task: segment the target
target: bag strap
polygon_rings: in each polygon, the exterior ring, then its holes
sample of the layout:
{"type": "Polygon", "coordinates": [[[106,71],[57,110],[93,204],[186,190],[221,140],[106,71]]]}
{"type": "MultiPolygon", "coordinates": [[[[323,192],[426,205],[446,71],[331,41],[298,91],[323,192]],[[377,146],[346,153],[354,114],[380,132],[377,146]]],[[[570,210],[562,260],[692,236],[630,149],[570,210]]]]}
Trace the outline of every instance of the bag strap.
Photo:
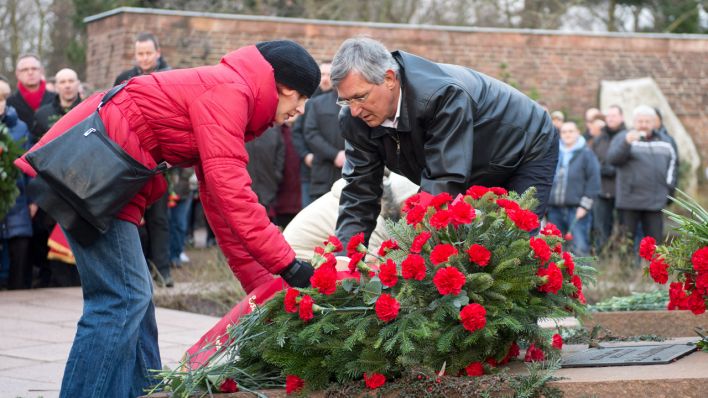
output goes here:
{"type": "Polygon", "coordinates": [[[101,109],[103,105],[104,105],[108,102],[120,91],[126,86],[127,82],[118,85],[109,90],[103,97],[97,108],[97,111],[101,109]]]}

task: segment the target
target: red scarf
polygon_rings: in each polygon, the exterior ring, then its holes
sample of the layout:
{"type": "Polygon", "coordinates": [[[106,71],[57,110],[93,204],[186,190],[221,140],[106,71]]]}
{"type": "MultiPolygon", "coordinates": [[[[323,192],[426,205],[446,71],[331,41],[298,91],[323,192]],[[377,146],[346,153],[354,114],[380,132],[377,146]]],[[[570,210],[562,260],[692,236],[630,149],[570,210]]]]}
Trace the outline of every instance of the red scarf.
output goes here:
{"type": "Polygon", "coordinates": [[[38,89],[34,91],[30,91],[24,86],[18,82],[18,89],[21,95],[24,99],[27,104],[35,111],[40,107],[45,92],[46,86],[46,82],[41,79],[40,84],[38,89]]]}

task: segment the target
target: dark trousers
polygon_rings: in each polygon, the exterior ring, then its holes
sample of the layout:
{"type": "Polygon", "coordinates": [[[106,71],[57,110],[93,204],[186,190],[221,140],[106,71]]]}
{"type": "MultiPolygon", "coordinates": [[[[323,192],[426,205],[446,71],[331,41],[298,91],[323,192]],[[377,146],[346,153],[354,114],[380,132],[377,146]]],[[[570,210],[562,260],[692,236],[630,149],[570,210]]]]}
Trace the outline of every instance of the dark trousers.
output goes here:
{"type": "Polygon", "coordinates": [[[140,235],[143,248],[146,258],[152,262],[163,277],[170,276],[169,233],[168,204],[168,195],[166,192],[161,198],[146,209],[144,217],[145,223],[143,230],[140,235]]]}
{"type": "Polygon", "coordinates": [[[620,224],[623,234],[634,238],[636,232],[639,224],[641,223],[641,229],[645,237],[648,236],[652,237],[659,243],[663,238],[663,217],[661,211],[627,210],[621,209],[623,210],[619,210],[620,224]]]}
{"type": "Polygon", "coordinates": [[[504,185],[506,189],[516,192],[520,194],[524,192],[532,186],[536,188],[536,197],[539,202],[538,206],[533,211],[540,219],[545,215],[548,203],[558,161],[558,156],[559,146],[554,144],[551,148],[542,158],[525,163],[510,177],[504,185]]]}
{"type": "Polygon", "coordinates": [[[32,265],[29,259],[29,251],[31,238],[27,237],[17,237],[6,240],[9,259],[8,289],[30,289],[32,286],[32,265]]]}
{"type": "Polygon", "coordinates": [[[592,211],[593,215],[593,234],[594,248],[598,254],[605,246],[612,232],[614,221],[615,199],[611,198],[598,197],[594,202],[592,211]]]}

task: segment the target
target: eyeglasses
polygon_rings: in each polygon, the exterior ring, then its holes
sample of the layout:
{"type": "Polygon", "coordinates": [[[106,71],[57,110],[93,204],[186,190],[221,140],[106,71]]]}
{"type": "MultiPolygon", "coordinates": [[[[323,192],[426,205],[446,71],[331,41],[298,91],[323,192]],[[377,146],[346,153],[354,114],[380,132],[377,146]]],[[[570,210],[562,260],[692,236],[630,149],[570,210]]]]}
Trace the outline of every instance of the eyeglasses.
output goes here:
{"type": "Polygon", "coordinates": [[[343,107],[344,106],[350,106],[353,104],[362,104],[367,100],[373,89],[373,86],[366,94],[356,97],[348,99],[337,99],[336,104],[343,107]]]}

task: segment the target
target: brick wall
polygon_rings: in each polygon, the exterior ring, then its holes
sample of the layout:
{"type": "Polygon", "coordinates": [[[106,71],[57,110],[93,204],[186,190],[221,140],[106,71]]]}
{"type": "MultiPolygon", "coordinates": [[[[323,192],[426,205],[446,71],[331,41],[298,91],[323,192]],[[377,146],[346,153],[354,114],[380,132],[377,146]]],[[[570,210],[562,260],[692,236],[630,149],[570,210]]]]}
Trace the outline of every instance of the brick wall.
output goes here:
{"type": "Polygon", "coordinates": [[[485,29],[340,22],[198,13],[127,8],[122,8],[88,18],[87,81],[98,87],[108,87],[120,72],[131,65],[134,36],[141,31],[152,31],[160,38],[164,57],[174,69],[215,63],[228,51],[263,40],[289,38],[300,42],[318,59],[331,58],[342,41],[354,35],[367,34],[381,41],[391,49],[402,49],[437,61],[464,65],[516,84],[524,93],[535,93],[553,109],[562,109],[572,117],[581,118],[586,108],[597,105],[601,80],[619,80],[644,77],[654,78],[671,106],[694,140],[703,159],[708,158],[708,35],[690,35],[571,34],[547,31],[485,29]]]}

